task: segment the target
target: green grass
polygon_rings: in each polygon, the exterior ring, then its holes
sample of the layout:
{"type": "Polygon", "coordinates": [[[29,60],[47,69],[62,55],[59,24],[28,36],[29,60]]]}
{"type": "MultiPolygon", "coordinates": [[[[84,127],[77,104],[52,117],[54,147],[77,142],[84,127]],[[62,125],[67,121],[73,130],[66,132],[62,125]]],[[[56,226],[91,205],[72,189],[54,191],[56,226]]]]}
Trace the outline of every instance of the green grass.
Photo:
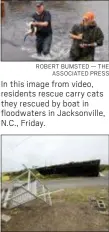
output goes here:
{"type": "MultiPolygon", "coordinates": [[[[48,180],[55,179],[66,178],[70,178],[68,176],[58,175],[55,174],[51,175],[45,175],[45,176],[39,173],[36,174],[34,173],[37,179],[38,178],[40,180],[48,180]]],[[[20,175],[16,176],[18,175],[11,175],[10,178],[10,180],[14,180],[13,179],[18,177],[20,175]]],[[[28,179],[28,176],[24,176],[24,177],[19,178],[20,180],[25,181],[28,179]]]]}
{"type": "Polygon", "coordinates": [[[108,170],[105,170],[101,171],[102,174],[107,175],[109,171],[108,170]]]}
{"type": "Polygon", "coordinates": [[[96,197],[97,199],[101,197],[107,201],[108,203],[108,188],[96,187],[83,187],[85,188],[81,188],[67,189],[63,190],[65,191],[54,193],[52,196],[52,198],[56,200],[63,200],[68,202],[68,201],[77,203],[78,202],[84,202],[88,201],[90,197],[96,197]]]}
{"type": "Polygon", "coordinates": [[[106,171],[109,171],[109,165],[100,165],[100,172],[108,170],[106,171]]]}
{"type": "MultiPolygon", "coordinates": [[[[36,179],[37,178],[40,180],[48,180],[57,179],[66,178],[70,178],[69,176],[61,175],[58,174],[46,175],[45,176],[39,173],[37,172],[39,171],[33,170],[31,168],[31,171],[36,175],[36,179]]],[[[5,173],[5,175],[10,177],[10,180],[12,180],[18,176],[22,173],[24,172],[22,171],[18,172],[10,173],[5,173]]],[[[107,172],[109,169],[109,165],[102,165],[104,164],[100,165],[100,173],[101,171],[104,175],[108,173],[107,172]]],[[[21,177],[20,180],[25,181],[27,180],[27,177],[23,176],[25,177],[21,177]]],[[[6,177],[5,179],[4,176],[2,181],[6,181],[6,177]]]]}
{"type": "Polygon", "coordinates": [[[11,180],[10,179],[8,175],[3,175],[1,178],[2,183],[3,182],[11,180]]]}

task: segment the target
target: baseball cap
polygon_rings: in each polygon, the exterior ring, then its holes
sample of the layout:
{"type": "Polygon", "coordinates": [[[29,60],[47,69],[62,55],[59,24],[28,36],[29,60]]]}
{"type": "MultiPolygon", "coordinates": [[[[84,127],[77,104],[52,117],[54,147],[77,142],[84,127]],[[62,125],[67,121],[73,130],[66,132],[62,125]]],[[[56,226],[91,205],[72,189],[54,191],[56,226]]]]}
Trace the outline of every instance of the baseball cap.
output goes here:
{"type": "Polygon", "coordinates": [[[95,16],[93,12],[87,12],[83,15],[83,19],[85,19],[92,20],[92,22],[95,18],[95,16]]]}
{"type": "Polygon", "coordinates": [[[44,1],[39,1],[37,0],[36,2],[36,6],[40,6],[44,4],[44,1]]]}

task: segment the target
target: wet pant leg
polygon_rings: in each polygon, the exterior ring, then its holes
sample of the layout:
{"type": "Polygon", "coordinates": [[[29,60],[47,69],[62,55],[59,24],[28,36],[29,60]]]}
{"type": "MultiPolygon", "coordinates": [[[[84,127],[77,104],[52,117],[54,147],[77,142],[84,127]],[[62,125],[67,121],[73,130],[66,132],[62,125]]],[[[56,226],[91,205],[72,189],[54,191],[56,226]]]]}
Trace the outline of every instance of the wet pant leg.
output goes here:
{"type": "Polygon", "coordinates": [[[36,41],[36,50],[39,55],[41,55],[41,53],[43,50],[43,37],[39,36],[37,36],[36,41]]]}
{"type": "Polygon", "coordinates": [[[94,61],[94,56],[92,55],[88,55],[84,57],[80,57],[79,61],[94,61]]]}
{"type": "Polygon", "coordinates": [[[78,61],[79,57],[77,52],[77,55],[74,51],[73,53],[72,47],[69,54],[69,61],[78,61]]]}
{"type": "Polygon", "coordinates": [[[44,38],[43,43],[43,54],[45,55],[49,54],[52,42],[52,34],[48,35],[48,36],[44,38]]]}

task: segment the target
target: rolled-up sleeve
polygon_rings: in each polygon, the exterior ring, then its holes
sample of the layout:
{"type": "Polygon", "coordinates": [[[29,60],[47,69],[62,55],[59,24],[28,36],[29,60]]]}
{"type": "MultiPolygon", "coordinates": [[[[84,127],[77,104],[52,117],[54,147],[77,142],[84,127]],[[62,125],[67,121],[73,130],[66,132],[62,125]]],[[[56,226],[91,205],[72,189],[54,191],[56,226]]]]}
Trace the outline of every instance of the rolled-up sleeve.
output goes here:
{"type": "Polygon", "coordinates": [[[46,12],[44,19],[44,21],[50,23],[51,21],[51,14],[48,12],[46,12]]]}
{"type": "Polygon", "coordinates": [[[35,13],[31,15],[31,17],[34,23],[36,20],[35,13]]]}
{"type": "Polygon", "coordinates": [[[75,34],[76,35],[78,30],[78,26],[75,24],[72,28],[70,32],[71,34],[75,34]]]}
{"type": "Polygon", "coordinates": [[[103,44],[104,39],[104,35],[101,29],[99,27],[97,30],[96,37],[96,41],[95,41],[97,44],[97,46],[102,46],[103,44]]]}

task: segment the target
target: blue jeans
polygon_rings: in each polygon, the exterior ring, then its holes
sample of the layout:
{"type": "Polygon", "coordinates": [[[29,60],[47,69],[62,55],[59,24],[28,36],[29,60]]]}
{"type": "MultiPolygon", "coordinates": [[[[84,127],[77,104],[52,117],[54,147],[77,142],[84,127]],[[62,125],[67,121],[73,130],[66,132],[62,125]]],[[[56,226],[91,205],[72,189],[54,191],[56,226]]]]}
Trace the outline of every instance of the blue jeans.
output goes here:
{"type": "Polygon", "coordinates": [[[36,42],[36,50],[39,55],[42,53],[45,55],[49,54],[51,46],[52,40],[52,34],[49,35],[45,37],[44,37],[41,35],[37,35],[36,42]]]}

